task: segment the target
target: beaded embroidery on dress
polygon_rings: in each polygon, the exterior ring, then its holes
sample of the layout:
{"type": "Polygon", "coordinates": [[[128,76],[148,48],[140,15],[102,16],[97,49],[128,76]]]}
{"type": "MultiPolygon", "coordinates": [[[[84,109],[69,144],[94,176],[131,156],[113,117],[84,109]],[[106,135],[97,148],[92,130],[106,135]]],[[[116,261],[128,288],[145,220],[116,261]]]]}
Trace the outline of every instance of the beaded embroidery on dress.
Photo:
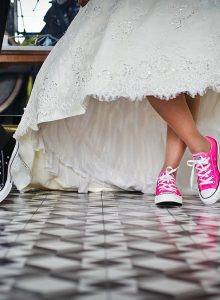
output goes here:
{"type": "MultiPolygon", "coordinates": [[[[220,90],[220,0],[135,0],[90,0],[73,21],[68,30],[52,51],[39,72],[28,104],[15,136],[20,144],[20,157],[14,165],[14,179],[19,189],[24,190],[33,187],[72,189],[82,191],[119,188],[152,192],[163,158],[166,126],[151,108],[146,97],[153,94],[165,101],[173,98],[180,93],[184,92],[194,96],[199,93],[203,97],[199,125],[201,129],[208,130],[208,134],[218,137],[217,117],[220,112],[219,94],[220,90]]],[[[180,180],[184,186],[185,175],[180,180]]]]}

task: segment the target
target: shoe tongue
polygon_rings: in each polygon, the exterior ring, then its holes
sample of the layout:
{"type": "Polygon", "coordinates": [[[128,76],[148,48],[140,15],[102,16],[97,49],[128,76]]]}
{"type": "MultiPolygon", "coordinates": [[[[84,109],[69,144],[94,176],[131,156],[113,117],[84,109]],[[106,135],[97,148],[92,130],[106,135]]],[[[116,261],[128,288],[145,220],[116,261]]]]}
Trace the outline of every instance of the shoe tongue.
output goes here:
{"type": "Polygon", "coordinates": [[[162,171],[159,173],[159,177],[165,174],[165,173],[166,172],[162,171]]]}
{"type": "Polygon", "coordinates": [[[165,171],[161,171],[159,175],[159,177],[163,176],[167,173],[165,171]]]}
{"type": "Polygon", "coordinates": [[[202,158],[206,158],[207,157],[207,153],[203,152],[199,152],[201,153],[197,153],[192,155],[194,160],[198,160],[198,161],[202,159],[202,158]]]}

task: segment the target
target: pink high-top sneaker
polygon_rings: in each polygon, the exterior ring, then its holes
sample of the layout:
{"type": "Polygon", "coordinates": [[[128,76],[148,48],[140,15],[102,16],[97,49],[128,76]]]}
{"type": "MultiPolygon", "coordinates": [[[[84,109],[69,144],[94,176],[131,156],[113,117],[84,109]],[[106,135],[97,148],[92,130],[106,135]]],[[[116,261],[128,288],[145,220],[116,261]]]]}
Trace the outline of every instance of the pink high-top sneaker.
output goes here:
{"type": "Polygon", "coordinates": [[[167,167],[166,171],[164,172],[160,172],[157,182],[155,200],[155,204],[159,206],[171,206],[182,205],[182,196],[176,185],[176,181],[174,175],[174,173],[178,170],[171,167],[167,167]]]}
{"type": "Polygon", "coordinates": [[[188,166],[192,167],[191,182],[191,188],[193,184],[194,173],[195,169],[197,174],[198,189],[200,198],[203,203],[207,205],[211,205],[220,199],[220,176],[218,167],[218,163],[219,149],[218,142],[214,138],[208,136],[206,137],[211,144],[211,148],[209,152],[204,152],[193,154],[193,160],[189,160],[187,163],[188,166]]]}

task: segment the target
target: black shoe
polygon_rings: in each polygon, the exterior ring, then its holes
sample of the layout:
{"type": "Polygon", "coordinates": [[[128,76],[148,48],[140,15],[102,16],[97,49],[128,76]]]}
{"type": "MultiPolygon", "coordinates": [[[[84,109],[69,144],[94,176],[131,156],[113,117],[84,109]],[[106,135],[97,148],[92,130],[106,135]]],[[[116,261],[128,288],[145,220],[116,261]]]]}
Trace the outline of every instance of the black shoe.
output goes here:
{"type": "Polygon", "coordinates": [[[12,138],[11,138],[7,145],[1,150],[0,151],[0,202],[1,202],[7,197],[11,190],[12,186],[11,166],[17,153],[18,153],[18,142],[12,138]]]}

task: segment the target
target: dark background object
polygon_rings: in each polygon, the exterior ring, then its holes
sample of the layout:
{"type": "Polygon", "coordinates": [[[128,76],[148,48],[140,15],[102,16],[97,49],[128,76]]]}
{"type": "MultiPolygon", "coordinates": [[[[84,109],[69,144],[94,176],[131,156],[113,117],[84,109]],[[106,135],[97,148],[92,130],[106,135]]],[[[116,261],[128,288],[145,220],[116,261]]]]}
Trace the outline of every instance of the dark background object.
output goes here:
{"type": "Polygon", "coordinates": [[[61,38],[66,31],[70,24],[77,14],[80,8],[78,0],[67,0],[63,1],[57,0],[53,0],[52,5],[45,15],[44,20],[46,24],[45,25],[41,32],[42,35],[50,35],[57,39],[56,40],[52,40],[50,41],[46,38],[42,40],[41,38],[37,45],[54,45],[57,41],[57,40],[61,38]]]}
{"type": "Polygon", "coordinates": [[[10,5],[10,0],[1,0],[0,3],[0,9],[1,13],[0,22],[0,52],[1,50],[2,44],[5,31],[6,22],[7,18],[10,5]]]}
{"type": "MultiPolygon", "coordinates": [[[[21,89],[23,82],[23,78],[20,73],[19,75],[14,75],[12,74],[4,76],[4,74],[0,74],[0,112],[1,114],[4,110],[6,114],[7,109],[14,101],[16,97],[19,93],[21,89]]],[[[0,52],[2,48],[2,44],[6,27],[6,23],[8,18],[10,5],[10,0],[1,0],[0,3],[0,9],[1,13],[0,20],[0,52]]],[[[10,34],[13,34],[13,28],[8,24],[8,28],[10,32],[10,34]]],[[[21,110],[21,108],[19,112],[20,114],[21,110]]],[[[4,73],[4,69],[3,72],[1,73],[4,73]]]]}

